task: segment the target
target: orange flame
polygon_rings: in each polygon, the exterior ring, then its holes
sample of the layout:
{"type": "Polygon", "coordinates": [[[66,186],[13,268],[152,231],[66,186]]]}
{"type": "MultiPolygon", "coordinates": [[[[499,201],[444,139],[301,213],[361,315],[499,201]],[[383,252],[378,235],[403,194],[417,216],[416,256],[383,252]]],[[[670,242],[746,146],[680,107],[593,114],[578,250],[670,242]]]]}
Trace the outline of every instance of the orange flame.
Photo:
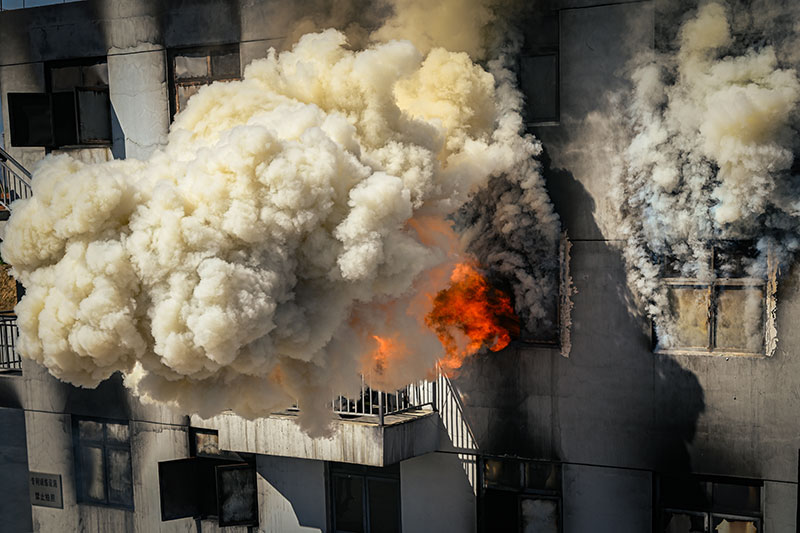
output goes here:
{"type": "Polygon", "coordinates": [[[466,357],[478,351],[482,346],[486,346],[492,351],[499,351],[508,345],[512,335],[518,335],[520,326],[509,297],[499,290],[491,286],[483,275],[474,267],[466,262],[456,265],[450,277],[450,287],[440,291],[433,299],[433,308],[425,318],[425,322],[438,336],[446,351],[446,355],[441,362],[443,369],[451,372],[460,367],[466,357]],[[459,332],[466,338],[461,342],[455,337],[459,332]]]}
{"type": "Polygon", "coordinates": [[[377,335],[371,336],[377,341],[378,347],[372,354],[371,359],[375,372],[380,375],[385,371],[388,360],[397,349],[396,344],[392,339],[381,337],[377,335]]]}

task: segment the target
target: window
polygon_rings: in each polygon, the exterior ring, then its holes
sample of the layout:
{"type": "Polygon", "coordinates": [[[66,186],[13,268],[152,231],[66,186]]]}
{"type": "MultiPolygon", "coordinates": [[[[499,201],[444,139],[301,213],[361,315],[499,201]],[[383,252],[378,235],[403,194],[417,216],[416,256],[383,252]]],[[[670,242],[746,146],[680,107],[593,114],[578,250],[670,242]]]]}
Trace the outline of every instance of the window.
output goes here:
{"type": "Polygon", "coordinates": [[[106,146],[111,144],[111,110],[109,97],[107,63],[105,58],[63,61],[47,63],[45,70],[47,93],[8,93],[7,98],[9,110],[10,138],[12,146],[34,146],[52,149],[73,146],[106,146]]]}
{"type": "Polygon", "coordinates": [[[218,450],[217,431],[198,428],[189,428],[191,457],[159,462],[158,467],[161,520],[166,521],[187,518],[216,520],[220,527],[239,525],[257,527],[259,519],[256,462],[255,456],[243,453],[235,453],[218,450]]]}
{"type": "Polygon", "coordinates": [[[200,47],[188,49],[174,50],[169,53],[171,115],[173,116],[185,108],[188,99],[202,87],[216,81],[228,81],[240,79],[240,61],[238,44],[213,47],[200,47]]]}
{"type": "Polygon", "coordinates": [[[560,116],[559,87],[559,20],[558,13],[531,18],[531,24],[526,26],[525,35],[525,44],[519,58],[519,69],[520,87],[526,98],[526,104],[524,117],[527,124],[536,125],[558,123],[560,116]]]}
{"type": "Polygon", "coordinates": [[[191,457],[198,457],[209,456],[211,457],[220,456],[218,430],[193,427],[189,427],[189,449],[191,457]]]}
{"type": "Polygon", "coordinates": [[[762,528],[761,482],[698,477],[684,478],[660,477],[657,495],[659,502],[659,533],[760,533],[762,528]]]}
{"type": "Polygon", "coordinates": [[[329,468],[332,508],[332,530],[336,533],[399,533],[401,529],[400,508],[400,484],[399,465],[380,468],[335,463],[331,463],[329,468]]]}
{"type": "Polygon", "coordinates": [[[776,300],[775,269],[768,265],[766,275],[754,275],[757,252],[753,243],[746,241],[719,241],[710,246],[708,270],[710,275],[703,279],[683,277],[680,264],[670,258],[662,260],[662,274],[675,327],[674,337],[666,347],[656,342],[656,352],[663,353],[718,354],[736,356],[772,355],[776,344],[775,320],[776,300]]]}
{"type": "Polygon", "coordinates": [[[528,533],[560,533],[561,521],[561,466],[554,463],[510,459],[484,458],[482,471],[483,475],[479,505],[479,515],[480,531],[486,532],[499,531],[510,531],[528,533]]]}
{"type": "Polygon", "coordinates": [[[129,426],[127,422],[96,419],[73,418],[73,431],[74,435],[77,490],[78,502],[105,505],[129,509],[133,509],[133,493],[129,426]]]}

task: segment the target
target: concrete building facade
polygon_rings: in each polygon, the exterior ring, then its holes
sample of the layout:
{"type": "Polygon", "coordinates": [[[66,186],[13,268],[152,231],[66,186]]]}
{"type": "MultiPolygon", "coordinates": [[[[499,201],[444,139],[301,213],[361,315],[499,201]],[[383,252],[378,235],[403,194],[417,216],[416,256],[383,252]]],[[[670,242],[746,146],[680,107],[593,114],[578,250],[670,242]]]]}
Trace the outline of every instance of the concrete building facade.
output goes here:
{"type": "MultiPolygon", "coordinates": [[[[543,3],[520,62],[530,68],[522,86],[531,107],[530,130],[544,143],[547,188],[571,243],[569,269],[574,285],[570,353],[518,341],[504,350],[471,358],[457,377],[436,380],[436,393],[422,410],[387,416],[382,426],[373,417],[337,418],[333,438],[315,441],[298,430],[291,411],[253,422],[227,413],[207,420],[140,403],[116,375],[92,391],[61,383],[30,360],[0,374],[0,484],[6,494],[0,501],[3,531],[94,532],[217,531],[221,518],[205,512],[163,522],[165,507],[175,508],[189,490],[165,495],[159,487],[168,462],[196,458],[244,466],[253,471],[257,524],[228,526],[227,531],[404,531],[548,531],[557,532],[730,531],[789,532],[796,530],[800,425],[793,412],[800,407],[800,342],[793,327],[800,315],[797,268],[783,274],[777,289],[777,349],[772,356],[736,357],[653,352],[650,321],[635,310],[626,283],[626,272],[618,244],[623,237],[603,219],[611,163],[586,142],[595,116],[608,110],[610,92],[627,88],[623,70],[636,51],[654,46],[659,1],[553,0],[543,3]],[[36,474],[56,475],[60,501],[37,501],[36,474]],[[100,486],[83,469],[101,463],[100,486]]],[[[228,71],[189,80],[198,83],[239,77],[248,62],[291,44],[290,28],[315,8],[315,3],[242,0],[102,1],[0,11],[0,90],[5,151],[29,169],[48,152],[63,150],[89,162],[128,157],[144,158],[165,141],[171,118],[193,89],[175,74],[175,58],[237,54],[239,62],[228,71]],[[108,95],[109,130],[58,147],[14,146],[11,93],[52,94],[61,74],[88,77],[99,71],[95,89],[108,95]]],[[[361,15],[367,28],[381,17],[380,8],[368,8],[361,15]]]]}

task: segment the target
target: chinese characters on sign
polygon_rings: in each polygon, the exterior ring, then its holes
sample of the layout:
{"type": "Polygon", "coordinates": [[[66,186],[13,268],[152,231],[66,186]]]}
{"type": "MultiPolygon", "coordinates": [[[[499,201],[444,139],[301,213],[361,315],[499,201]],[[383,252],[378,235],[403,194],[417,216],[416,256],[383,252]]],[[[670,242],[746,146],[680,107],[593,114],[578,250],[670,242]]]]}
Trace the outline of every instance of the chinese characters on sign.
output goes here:
{"type": "Polygon", "coordinates": [[[30,500],[32,505],[50,507],[63,509],[61,482],[61,475],[34,472],[30,472],[30,483],[29,487],[30,491],[30,500]]]}

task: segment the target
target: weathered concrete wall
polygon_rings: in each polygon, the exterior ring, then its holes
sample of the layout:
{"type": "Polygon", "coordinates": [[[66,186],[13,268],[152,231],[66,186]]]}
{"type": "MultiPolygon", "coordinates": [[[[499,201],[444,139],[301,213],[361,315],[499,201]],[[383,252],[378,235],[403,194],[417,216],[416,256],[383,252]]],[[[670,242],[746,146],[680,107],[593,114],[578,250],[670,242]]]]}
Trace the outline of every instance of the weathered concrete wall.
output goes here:
{"type": "Polygon", "coordinates": [[[623,533],[639,533],[652,530],[652,479],[650,474],[645,472],[613,470],[602,468],[569,465],[563,471],[564,508],[563,513],[564,533],[582,533],[591,531],[623,533]]]}
{"type": "Polygon", "coordinates": [[[793,484],[769,482],[765,482],[764,487],[765,495],[764,499],[765,503],[764,512],[764,531],[769,532],[795,532],[797,493],[797,485],[793,484]]]}
{"type": "Polygon", "coordinates": [[[169,125],[169,111],[166,72],[166,59],[164,50],[155,45],[144,44],[133,48],[115,49],[108,57],[109,93],[112,109],[112,130],[115,158],[128,158],[145,159],[159,146],[165,144],[169,125]]]}
{"type": "MultiPolygon", "coordinates": [[[[549,191],[573,244],[572,269],[575,286],[571,357],[564,359],[555,351],[516,344],[501,352],[476,356],[454,381],[459,400],[448,413],[440,445],[444,449],[564,461],[564,504],[565,532],[598,531],[596,524],[610,524],[614,531],[648,531],[652,501],[650,476],[635,469],[716,474],[771,479],[764,487],[766,527],[769,531],[793,531],[795,524],[797,453],[800,443],[798,383],[800,379],[799,333],[794,326],[800,318],[799,271],[788,273],[780,284],[778,314],[779,347],[775,357],[747,359],[656,355],[650,350],[649,323],[633,309],[616,240],[621,237],[610,216],[609,179],[613,156],[597,149],[598,136],[615,134],[604,114],[611,113],[606,92],[625,87],[625,68],[634,51],[653,46],[653,3],[550,0],[550,5],[560,8],[560,125],[536,128],[550,159],[547,175],[549,191]]],[[[286,48],[295,22],[307,15],[312,2],[151,1],[129,2],[118,0],[13,12],[0,16],[0,92],[43,90],[43,61],[71,57],[109,55],[110,93],[116,116],[114,155],[143,158],[163,141],[168,127],[165,51],[168,47],[241,42],[241,64],[265,55],[269,47],[286,48]]],[[[65,412],[186,423],[181,417],[133,402],[116,383],[91,392],[62,385],[27,361],[23,378],[1,377],[0,398],[43,413],[29,416],[28,433],[32,469],[61,468],[66,481],[72,460],[61,457],[71,448],[61,435],[65,412]],[[45,435],[57,444],[30,444],[32,438],[45,435]]],[[[468,496],[452,455],[435,453],[402,463],[403,521],[408,532],[439,519],[443,500],[450,520],[435,523],[474,528],[474,496],[468,496]],[[442,480],[455,491],[438,491],[434,482],[442,480]]],[[[325,530],[318,499],[322,463],[260,457],[259,495],[263,505],[264,530],[325,530]],[[296,471],[315,496],[293,490],[291,479],[296,471]]],[[[295,455],[317,446],[284,428],[233,429],[218,416],[222,447],[262,453],[295,455]],[[275,439],[269,446],[256,439],[275,439]]],[[[144,439],[148,464],[135,474],[152,487],[154,461],[183,456],[175,436],[144,439]]],[[[316,458],[382,464],[374,441],[361,437],[335,452],[314,452],[316,458]]],[[[79,513],[35,510],[42,525],[79,513]]],[[[39,148],[11,151],[28,166],[44,154],[39,148]]],[[[120,527],[147,528],[133,518],[105,517],[120,527]]],[[[100,519],[83,509],[87,532],[100,519]]],[[[2,107],[7,138],[8,110],[2,107]]],[[[141,504],[152,511],[151,499],[141,504]]]]}
{"type": "Polygon", "coordinates": [[[448,531],[467,533],[475,531],[476,525],[476,502],[475,495],[463,463],[455,453],[430,453],[400,463],[401,480],[402,518],[402,530],[407,533],[441,532],[448,531]]]}
{"type": "Polygon", "coordinates": [[[384,427],[378,426],[376,419],[358,420],[333,420],[330,437],[312,438],[299,427],[295,416],[278,415],[252,420],[246,420],[231,413],[225,413],[209,419],[192,416],[192,426],[211,428],[219,430],[219,445],[221,449],[243,452],[326,461],[333,461],[375,466],[385,466],[412,457],[434,451],[440,440],[440,422],[437,413],[429,413],[418,416],[388,416],[384,427]]]}
{"type": "Polygon", "coordinates": [[[259,533],[282,533],[319,532],[323,533],[327,531],[326,491],[325,467],[324,462],[262,455],[257,455],[257,462],[259,507],[260,505],[259,533]]]}
{"type": "Polygon", "coordinates": [[[0,488],[2,488],[2,498],[0,498],[0,513],[3,522],[2,527],[10,531],[23,533],[33,531],[30,500],[29,495],[29,474],[25,425],[25,414],[21,409],[5,408],[0,408],[0,466],[0,488]]]}
{"type": "Polygon", "coordinates": [[[36,506],[32,507],[33,531],[59,533],[64,531],[87,532],[103,532],[110,531],[130,533],[161,532],[195,532],[194,522],[189,519],[161,522],[158,482],[158,462],[188,456],[188,439],[185,427],[134,420],[130,421],[132,472],[135,510],[130,511],[108,507],[77,503],[71,417],[67,414],[33,411],[25,411],[28,443],[29,470],[61,475],[64,509],[56,509],[36,506]]]}

